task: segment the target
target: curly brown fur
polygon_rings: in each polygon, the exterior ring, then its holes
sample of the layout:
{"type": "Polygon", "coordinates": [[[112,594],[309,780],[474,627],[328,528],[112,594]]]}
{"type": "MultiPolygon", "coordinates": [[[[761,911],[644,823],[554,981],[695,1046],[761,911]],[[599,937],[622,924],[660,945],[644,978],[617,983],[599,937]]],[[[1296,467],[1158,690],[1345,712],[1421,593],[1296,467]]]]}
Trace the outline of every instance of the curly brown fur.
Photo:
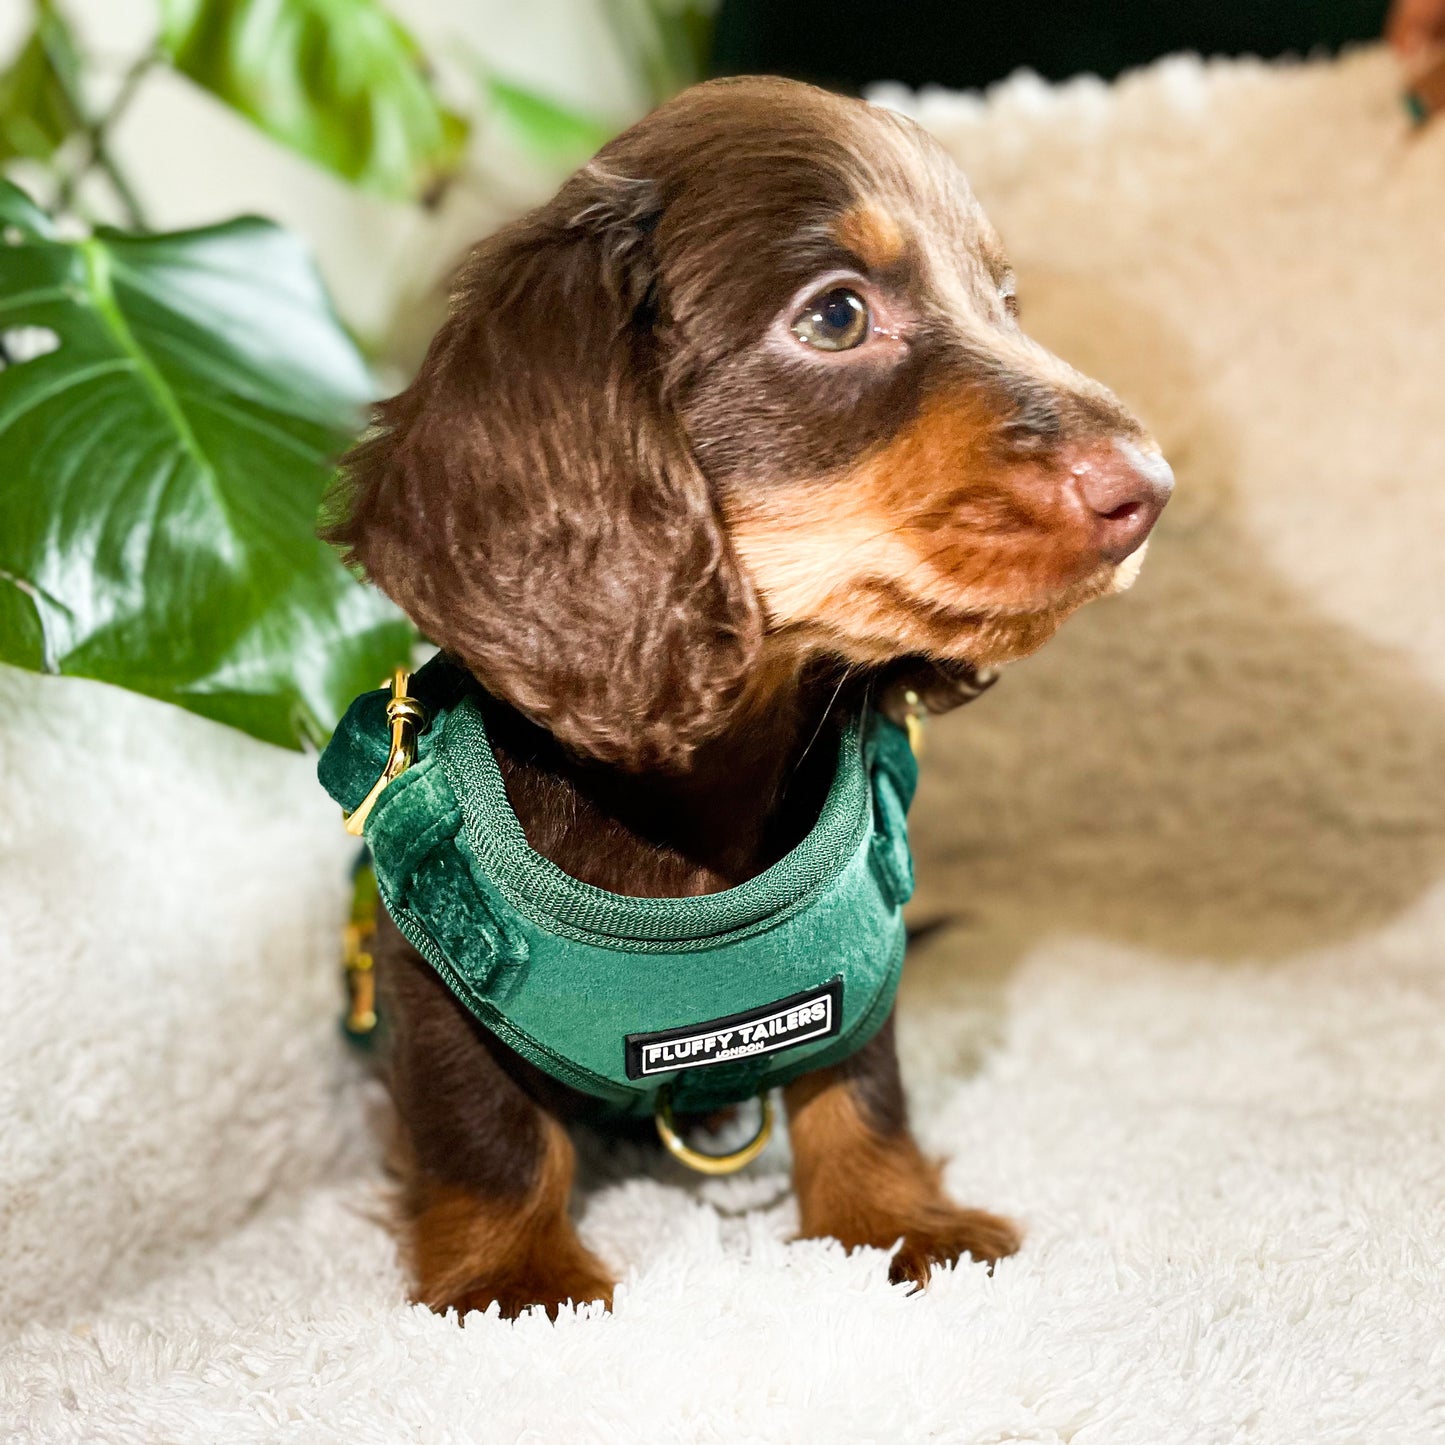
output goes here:
{"type": "MultiPolygon", "coordinates": [[[[1139,425],[1106,390],[1030,341],[1018,326],[1010,272],[998,239],[953,164],[925,134],[900,117],[791,82],[743,79],[695,87],[612,142],[541,208],[479,245],[462,271],[448,316],[410,388],[378,408],[373,429],[347,460],[326,535],[482,683],[506,790],[531,845],[577,878],[625,894],[686,897],[738,885],[786,854],[818,816],[836,721],[872,689],[894,710],[903,691],[942,711],[978,693],[978,670],[1034,650],[1082,603],[1129,584],[1169,487],[1168,471],[1139,425]],[[857,344],[833,351],[797,328],[840,285],[868,320],[857,344]]],[[[559,1123],[586,1105],[517,1060],[469,1018],[395,935],[380,968],[384,1007],[396,1017],[391,1086],[411,1145],[410,1234],[420,1296],[435,1307],[607,1298],[610,1286],[565,1219],[572,1158],[559,1123]]],[[[1008,1222],[951,1204],[909,1134],[890,1034],[842,1066],[788,1089],[803,1230],[885,1248],[902,1238],[894,1275],[915,1282],[965,1252],[990,1261],[1017,1245],[1008,1222]]]]}
{"type": "Polygon", "coordinates": [[[713,499],[663,392],[658,343],[642,324],[652,284],[640,239],[649,189],[625,187],[557,204],[480,245],[463,272],[451,312],[410,388],[377,409],[376,430],[347,459],[351,501],[328,535],[411,615],[425,633],[562,742],[590,757],[640,770],[682,762],[739,692],[762,633],[757,604],[727,545],[713,499]]]}

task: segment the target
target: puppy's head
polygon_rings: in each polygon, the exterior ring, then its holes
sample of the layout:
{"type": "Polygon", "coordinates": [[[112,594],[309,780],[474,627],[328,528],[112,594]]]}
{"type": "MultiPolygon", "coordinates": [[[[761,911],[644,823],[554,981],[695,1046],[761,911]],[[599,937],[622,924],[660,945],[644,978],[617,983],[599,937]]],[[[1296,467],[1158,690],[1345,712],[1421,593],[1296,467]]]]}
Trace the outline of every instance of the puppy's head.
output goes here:
{"type": "Polygon", "coordinates": [[[465,268],[449,314],[411,388],[379,408],[375,430],[347,459],[344,511],[328,534],[442,646],[462,658],[482,682],[582,754],[634,768],[678,766],[728,719],[767,636],[864,664],[916,653],[982,667],[1031,652],[1082,603],[1127,584],[1172,483],[1168,468],[1142,430],[1109,393],[1030,341],[1019,328],[1011,274],[995,234],[948,156],[919,128],[884,111],[786,81],[718,81],[686,92],[609,145],[545,206],[480,245],[465,268]]]}

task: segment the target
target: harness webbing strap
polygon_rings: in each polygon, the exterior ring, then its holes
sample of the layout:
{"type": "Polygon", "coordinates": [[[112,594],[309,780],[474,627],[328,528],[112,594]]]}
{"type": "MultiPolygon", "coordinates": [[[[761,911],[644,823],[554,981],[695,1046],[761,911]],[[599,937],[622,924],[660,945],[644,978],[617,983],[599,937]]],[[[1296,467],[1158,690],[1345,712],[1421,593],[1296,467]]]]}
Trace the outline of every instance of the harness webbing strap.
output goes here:
{"type": "MultiPolygon", "coordinates": [[[[364,827],[382,900],[400,929],[476,1018],[535,1065],[615,1110],[646,1111],[664,1086],[679,1113],[716,1109],[843,1058],[863,1045],[888,1017],[901,969],[905,937],[901,911],[914,883],[905,823],[917,767],[903,730],[871,710],[849,721],[839,735],[834,779],[814,828],[785,858],[741,886],[697,898],[632,898],[584,885],[530,848],[510,804],[486,731],[487,700],[462,670],[437,658],[410,681],[428,720],[415,739],[415,760],[377,795],[364,827]]],[[[357,698],[320,761],[321,781],[344,808],[354,807],[371,789],[388,756],[387,693],[357,698]]]]}

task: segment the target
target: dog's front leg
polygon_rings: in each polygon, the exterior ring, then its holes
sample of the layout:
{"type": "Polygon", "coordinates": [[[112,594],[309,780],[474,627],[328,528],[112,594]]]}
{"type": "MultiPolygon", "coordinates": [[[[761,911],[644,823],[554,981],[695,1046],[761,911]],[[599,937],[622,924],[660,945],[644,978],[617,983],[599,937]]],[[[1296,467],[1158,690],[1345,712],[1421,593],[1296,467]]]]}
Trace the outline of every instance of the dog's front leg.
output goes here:
{"type": "Polygon", "coordinates": [[[890,1267],[890,1280],[925,1285],[934,1264],[952,1263],[965,1253],[989,1263],[1018,1249],[1019,1229],[1006,1218],[955,1204],[942,1191],[939,1165],[923,1156],[909,1129],[890,1020],[872,1041],[843,1064],[803,1076],[785,1089],[802,1237],[834,1237],[850,1249],[868,1245],[889,1251],[901,1240],[890,1267]]]}
{"type": "Polygon", "coordinates": [[[376,963],[382,1014],[391,1032],[385,1067],[402,1128],[406,1244],[415,1280],[415,1298],[438,1312],[454,1307],[462,1315],[497,1302],[506,1318],[541,1304],[553,1318],[564,1303],[600,1300],[610,1306],[613,1284],[602,1264],[580,1241],[567,1211],[574,1169],[574,1149],[564,1127],[527,1092],[496,1041],[469,1017],[433,972],[386,920],[377,940],[376,963]]]}

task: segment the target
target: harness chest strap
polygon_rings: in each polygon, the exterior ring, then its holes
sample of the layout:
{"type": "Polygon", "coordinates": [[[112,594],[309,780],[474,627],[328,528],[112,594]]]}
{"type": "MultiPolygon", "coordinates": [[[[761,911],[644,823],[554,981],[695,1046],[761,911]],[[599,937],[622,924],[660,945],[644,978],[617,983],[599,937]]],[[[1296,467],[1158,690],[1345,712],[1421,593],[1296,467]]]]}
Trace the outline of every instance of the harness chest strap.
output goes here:
{"type": "MultiPolygon", "coordinates": [[[[852,728],[840,749],[838,776],[814,832],[782,863],[738,889],[696,900],[627,899],[578,884],[528,849],[509,810],[478,710],[456,678],[437,677],[434,662],[411,689],[404,674],[394,679],[388,700],[369,693],[355,704],[322,761],[323,782],[359,823],[377,861],[381,897],[401,928],[473,1014],[525,1057],[614,1110],[652,1110],[668,1148],[700,1168],[670,1124],[674,1107],[703,1112],[740,1100],[860,1048],[887,1016],[902,959],[901,905],[912,886],[904,817],[917,773],[901,730],[876,718],[852,728]],[[386,757],[379,754],[383,717],[390,726],[386,757]],[[754,1005],[730,1014],[727,1002],[754,1005]]],[[[354,947],[352,1028],[356,1032],[368,1013],[365,947],[354,947]]],[[[740,1153],[750,1158],[766,1141],[756,1140],[740,1153]]]]}

